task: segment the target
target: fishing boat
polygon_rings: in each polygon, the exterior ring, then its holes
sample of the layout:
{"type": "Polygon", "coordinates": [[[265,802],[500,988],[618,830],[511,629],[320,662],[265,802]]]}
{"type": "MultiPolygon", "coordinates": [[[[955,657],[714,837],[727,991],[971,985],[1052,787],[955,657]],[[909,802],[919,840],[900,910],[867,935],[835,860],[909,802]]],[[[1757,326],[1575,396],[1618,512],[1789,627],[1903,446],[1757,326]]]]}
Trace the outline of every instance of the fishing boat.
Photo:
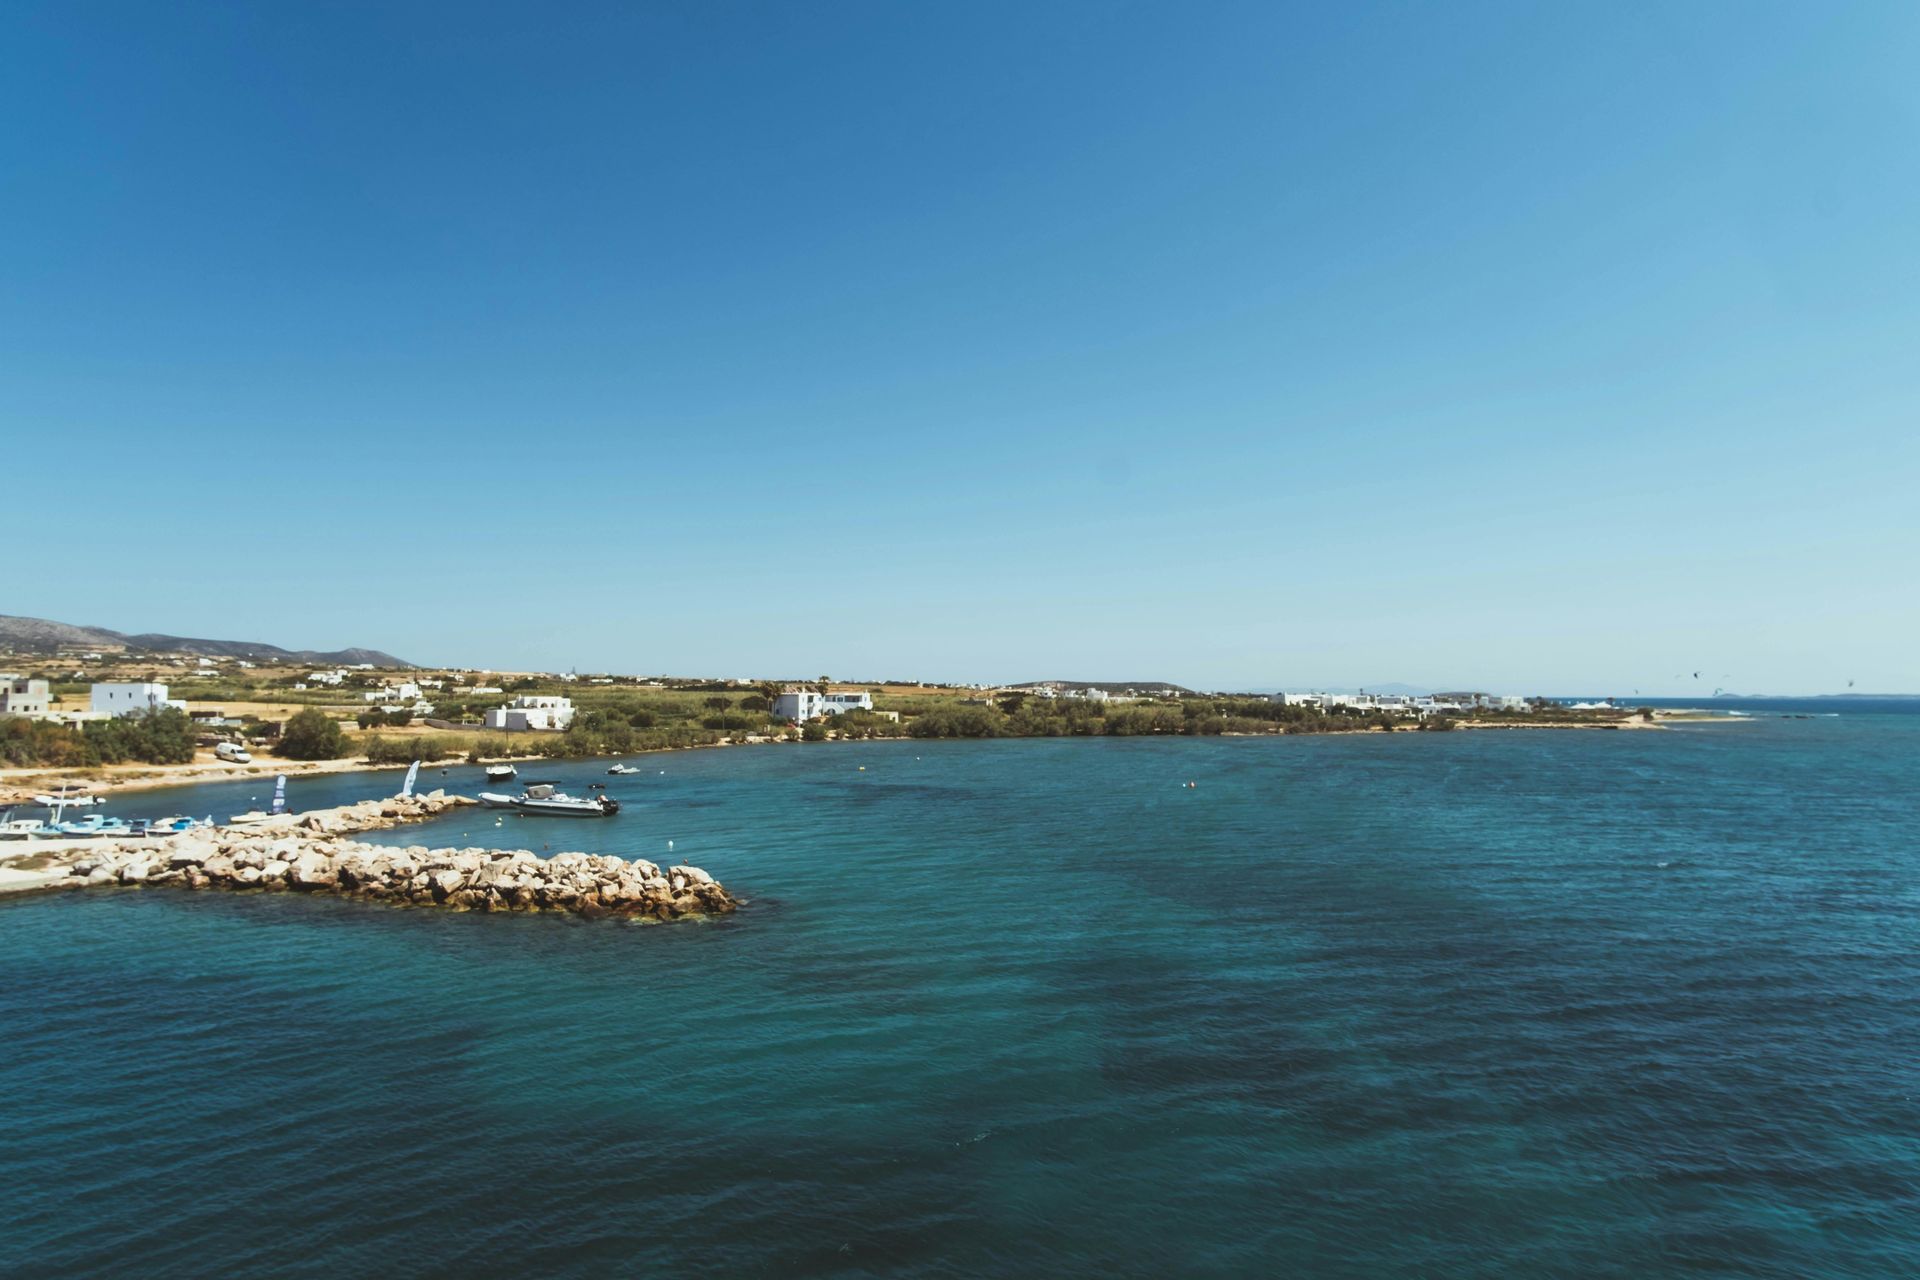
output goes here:
{"type": "Polygon", "coordinates": [[[57,829],[51,824],[41,819],[17,818],[13,816],[14,805],[0,808],[0,840],[22,840],[58,834],[57,829]]]}
{"type": "Polygon", "coordinates": [[[641,773],[639,769],[622,762],[614,765],[607,770],[608,775],[627,775],[641,773]]]}
{"type": "Polygon", "coordinates": [[[558,783],[530,783],[520,796],[511,796],[483,791],[478,797],[481,803],[489,807],[508,809],[527,814],[575,817],[610,817],[621,809],[618,801],[603,795],[585,799],[569,796],[557,790],[558,783]]]}
{"type": "Polygon", "coordinates": [[[517,776],[517,771],[511,763],[500,763],[486,766],[484,773],[485,779],[489,782],[508,782],[517,776]]]}
{"type": "Polygon", "coordinates": [[[183,816],[155,819],[131,819],[129,834],[135,838],[150,837],[172,837],[203,826],[212,826],[212,820],[210,816],[203,821],[183,816]]]}
{"type": "Polygon", "coordinates": [[[81,819],[59,823],[57,829],[60,836],[68,838],[121,837],[131,835],[131,825],[123,819],[109,818],[99,814],[91,814],[81,819]]]}

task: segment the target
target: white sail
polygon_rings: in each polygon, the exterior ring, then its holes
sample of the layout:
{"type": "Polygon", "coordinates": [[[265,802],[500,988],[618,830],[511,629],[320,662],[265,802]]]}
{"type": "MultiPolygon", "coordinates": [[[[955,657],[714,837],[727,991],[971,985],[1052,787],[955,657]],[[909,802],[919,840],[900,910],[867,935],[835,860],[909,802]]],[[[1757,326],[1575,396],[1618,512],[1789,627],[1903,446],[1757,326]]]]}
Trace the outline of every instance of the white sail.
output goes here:
{"type": "Polygon", "coordinates": [[[411,796],[413,793],[420,767],[420,761],[416,759],[411,765],[406,775],[400,795],[404,797],[411,796]]]}
{"type": "Polygon", "coordinates": [[[275,815],[286,813],[286,801],[285,797],[286,775],[277,775],[276,783],[272,805],[270,812],[275,815]]]}

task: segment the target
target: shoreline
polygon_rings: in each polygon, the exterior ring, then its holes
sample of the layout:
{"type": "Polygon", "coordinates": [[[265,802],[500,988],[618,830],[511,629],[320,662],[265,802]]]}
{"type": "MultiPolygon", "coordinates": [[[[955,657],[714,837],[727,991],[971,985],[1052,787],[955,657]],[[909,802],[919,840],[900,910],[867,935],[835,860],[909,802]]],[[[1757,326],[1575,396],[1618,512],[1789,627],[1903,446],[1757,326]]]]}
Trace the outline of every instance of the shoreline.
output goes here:
{"type": "MultiPolygon", "coordinates": [[[[202,761],[176,766],[152,765],[106,766],[126,769],[120,776],[86,777],[87,771],[34,768],[0,769],[0,804],[8,791],[22,797],[60,782],[84,782],[97,795],[250,780],[268,782],[281,773],[291,777],[406,770],[409,763],[375,763],[345,758],[325,761],[278,761],[238,765],[202,761]]],[[[1458,730],[1483,731],[1521,730],[1630,731],[1665,730],[1669,720],[1691,723],[1743,723],[1745,718],[1720,716],[1694,709],[1660,709],[1652,723],[1634,717],[1610,722],[1537,723],[1462,720],[1455,725],[1458,730]]],[[[422,762],[422,769],[484,766],[493,763],[564,763],[583,760],[614,759],[744,747],[824,745],[768,737],[757,741],[727,741],[676,747],[652,747],[602,756],[560,757],[529,756],[491,757],[473,762],[462,759],[422,762]]],[[[1316,737],[1382,733],[1376,728],[1354,728],[1304,734],[1231,732],[1211,735],[1148,735],[1241,738],[1316,737]]],[[[825,742],[992,741],[1021,740],[1021,734],[1000,738],[913,739],[908,737],[829,739],[825,742]]],[[[1431,733],[1411,724],[1392,733],[1431,733]]],[[[11,803],[30,804],[29,799],[17,798],[11,803]]]]}

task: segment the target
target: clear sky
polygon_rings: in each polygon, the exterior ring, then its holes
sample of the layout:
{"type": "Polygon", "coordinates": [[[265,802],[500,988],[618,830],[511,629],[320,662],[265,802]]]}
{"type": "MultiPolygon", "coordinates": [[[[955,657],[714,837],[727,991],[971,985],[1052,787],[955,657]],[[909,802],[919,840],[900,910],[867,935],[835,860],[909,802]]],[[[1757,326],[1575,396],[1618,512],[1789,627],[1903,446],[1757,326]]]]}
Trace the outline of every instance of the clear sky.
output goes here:
{"type": "Polygon", "coordinates": [[[1517,690],[1698,691],[1692,680],[1756,691],[1920,690],[1920,6],[1895,4],[925,4],[419,5],[11,4],[0,18],[0,540],[7,569],[0,613],[300,646],[374,645],[424,663],[834,677],[1169,679],[1206,687],[1421,684],[1517,690]]]}

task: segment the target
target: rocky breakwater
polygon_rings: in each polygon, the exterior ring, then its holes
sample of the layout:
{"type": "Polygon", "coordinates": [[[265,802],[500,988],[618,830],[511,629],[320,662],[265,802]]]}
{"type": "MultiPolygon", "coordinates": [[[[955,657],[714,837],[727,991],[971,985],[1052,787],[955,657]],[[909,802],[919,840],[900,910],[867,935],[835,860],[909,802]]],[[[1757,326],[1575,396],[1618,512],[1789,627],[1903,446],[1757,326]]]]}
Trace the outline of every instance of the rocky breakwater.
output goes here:
{"type": "Polygon", "coordinates": [[[128,886],[325,893],[399,905],[488,912],[547,911],[666,920],[731,912],[737,903],[705,870],[683,865],[662,868],[650,861],[573,852],[541,858],[528,851],[374,846],[350,839],[352,834],[424,818],[473,801],[436,792],[424,797],[380,801],[280,818],[264,824],[197,831],[162,840],[107,841],[57,855],[73,887],[128,886]]]}

